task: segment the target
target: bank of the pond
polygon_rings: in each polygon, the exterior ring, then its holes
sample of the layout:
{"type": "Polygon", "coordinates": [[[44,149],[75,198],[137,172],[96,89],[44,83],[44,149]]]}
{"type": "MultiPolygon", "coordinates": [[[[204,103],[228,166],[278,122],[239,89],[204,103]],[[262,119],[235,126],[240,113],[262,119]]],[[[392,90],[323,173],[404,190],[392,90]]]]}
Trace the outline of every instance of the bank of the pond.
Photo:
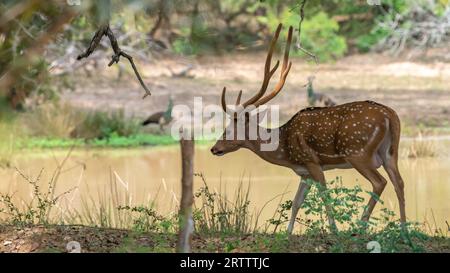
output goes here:
{"type": "MultiPolygon", "coordinates": [[[[67,244],[72,241],[79,242],[82,252],[99,252],[104,253],[117,252],[121,253],[150,252],[174,252],[177,236],[172,233],[139,233],[129,230],[101,228],[82,226],[38,226],[22,228],[11,226],[0,226],[0,253],[18,252],[22,253],[39,252],[67,252],[67,244]]],[[[318,253],[341,252],[369,252],[366,244],[374,239],[369,236],[355,236],[351,239],[337,235],[295,235],[289,236],[284,233],[269,234],[265,233],[255,233],[242,235],[222,234],[207,235],[195,234],[192,241],[193,252],[234,252],[238,253],[259,252],[314,252],[318,253]]],[[[396,245],[396,249],[384,249],[381,244],[381,252],[429,252],[450,253],[450,238],[446,237],[422,235],[424,236],[412,238],[412,243],[417,246],[417,250],[412,250],[406,241],[396,245]]]]}
{"type": "MultiPolygon", "coordinates": [[[[125,136],[113,136],[108,138],[98,139],[84,139],[80,138],[70,139],[56,138],[34,137],[28,137],[20,138],[11,145],[18,149],[58,149],[79,148],[133,148],[149,146],[162,146],[160,147],[177,145],[178,141],[169,135],[137,134],[139,135],[125,136]]],[[[450,140],[450,135],[437,134],[435,135],[425,136],[419,135],[419,137],[407,135],[401,138],[405,141],[412,141],[418,139],[421,141],[435,141],[450,140]]],[[[212,144],[215,142],[211,140],[196,140],[196,144],[203,145],[212,144]]]]}
{"type": "MultiPolygon", "coordinates": [[[[79,148],[87,147],[90,148],[128,148],[148,146],[169,146],[178,144],[178,141],[169,135],[139,134],[138,135],[124,136],[112,136],[108,138],[98,139],[70,139],[52,138],[36,137],[22,138],[15,142],[15,147],[22,149],[45,149],[68,148],[74,147],[79,148]]],[[[195,142],[201,144],[206,144],[211,143],[211,141],[203,140],[199,140],[195,142]]]]}
{"type": "MultiPolygon", "coordinates": [[[[2,146],[10,146],[20,149],[44,149],[67,148],[75,147],[76,148],[128,148],[150,146],[168,146],[178,144],[178,141],[170,135],[164,134],[141,133],[127,136],[120,136],[113,134],[110,137],[89,139],[79,138],[65,138],[43,137],[17,136],[13,138],[10,137],[6,139],[2,146]]],[[[402,139],[407,141],[416,139],[433,141],[438,140],[450,140],[450,127],[439,127],[433,128],[429,127],[420,129],[416,128],[405,127],[402,131],[402,139]]],[[[196,140],[196,144],[211,144],[214,140],[196,140]]]]}

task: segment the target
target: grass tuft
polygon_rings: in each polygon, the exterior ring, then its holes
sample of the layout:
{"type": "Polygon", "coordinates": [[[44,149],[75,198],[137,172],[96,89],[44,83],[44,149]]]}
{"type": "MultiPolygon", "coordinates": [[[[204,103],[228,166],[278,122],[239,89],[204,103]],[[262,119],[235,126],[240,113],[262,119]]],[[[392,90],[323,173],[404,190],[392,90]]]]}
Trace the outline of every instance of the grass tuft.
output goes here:
{"type": "Polygon", "coordinates": [[[408,147],[405,152],[405,156],[409,158],[418,158],[431,157],[435,157],[438,155],[436,146],[435,142],[431,141],[424,140],[422,134],[419,134],[419,136],[413,140],[411,144],[408,147]]]}

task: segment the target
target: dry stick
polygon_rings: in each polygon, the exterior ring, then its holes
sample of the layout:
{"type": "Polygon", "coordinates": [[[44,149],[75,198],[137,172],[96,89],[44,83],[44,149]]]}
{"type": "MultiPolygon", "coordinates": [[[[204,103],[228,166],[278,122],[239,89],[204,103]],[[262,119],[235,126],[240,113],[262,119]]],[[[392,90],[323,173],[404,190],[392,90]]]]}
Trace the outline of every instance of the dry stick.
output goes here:
{"type": "Polygon", "coordinates": [[[298,29],[298,40],[296,46],[297,49],[300,50],[309,56],[314,59],[315,63],[318,64],[318,61],[317,56],[302,47],[301,42],[301,31],[302,25],[304,18],[304,8],[306,4],[307,0],[303,0],[299,7],[300,19],[298,29]]]}
{"type": "Polygon", "coordinates": [[[182,164],[182,177],[181,181],[182,187],[182,193],[179,214],[179,234],[177,244],[177,252],[182,253],[187,253],[191,252],[191,242],[194,229],[194,225],[192,211],[192,207],[194,199],[193,194],[194,159],[194,141],[191,139],[185,139],[185,135],[181,135],[180,143],[182,164]]]}
{"type": "Polygon", "coordinates": [[[108,24],[101,26],[97,31],[91,41],[89,46],[84,53],[80,54],[77,58],[77,60],[82,60],[80,59],[86,58],[93,53],[98,46],[103,36],[107,36],[109,38],[111,46],[114,52],[112,59],[108,65],[109,66],[115,63],[118,63],[120,59],[120,56],[127,58],[130,63],[137,78],[140,84],[145,91],[145,95],[142,97],[144,98],[151,95],[151,93],[143,81],[132,58],[133,57],[121,50],[115,37],[108,24]]]}

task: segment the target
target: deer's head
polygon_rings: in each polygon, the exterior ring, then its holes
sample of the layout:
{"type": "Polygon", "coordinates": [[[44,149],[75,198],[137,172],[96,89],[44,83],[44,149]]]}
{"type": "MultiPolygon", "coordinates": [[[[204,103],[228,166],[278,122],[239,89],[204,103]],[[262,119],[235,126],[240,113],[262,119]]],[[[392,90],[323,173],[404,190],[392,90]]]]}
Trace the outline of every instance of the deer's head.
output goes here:
{"type": "Polygon", "coordinates": [[[280,77],[279,81],[271,92],[264,96],[268,87],[271,78],[276,71],[280,63],[278,60],[272,69],[271,64],[272,55],[276,45],[282,26],[282,24],[279,24],[269,48],[266,60],[262,85],[260,89],[252,98],[241,104],[242,89],[239,93],[234,107],[229,107],[226,103],[225,95],[226,93],[226,87],[223,88],[221,99],[222,110],[231,117],[231,123],[226,127],[222,136],[211,149],[212,154],[220,156],[235,151],[248,144],[250,140],[250,126],[254,125],[253,121],[258,120],[258,113],[253,116],[249,113],[274,98],[282,89],[284,85],[292,64],[289,60],[289,53],[293,29],[291,26],[289,29],[280,77]]]}

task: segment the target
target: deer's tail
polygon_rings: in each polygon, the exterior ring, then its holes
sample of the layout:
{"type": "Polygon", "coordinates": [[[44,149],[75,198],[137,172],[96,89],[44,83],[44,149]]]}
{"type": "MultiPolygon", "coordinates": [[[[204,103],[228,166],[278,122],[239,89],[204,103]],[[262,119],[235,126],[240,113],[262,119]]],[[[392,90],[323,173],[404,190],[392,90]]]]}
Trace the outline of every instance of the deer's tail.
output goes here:
{"type": "Polygon", "coordinates": [[[389,152],[390,156],[394,157],[396,161],[398,158],[398,154],[400,139],[401,129],[401,125],[400,120],[396,112],[391,109],[389,109],[391,114],[390,117],[389,124],[389,128],[391,140],[391,144],[388,152],[389,152]]]}

